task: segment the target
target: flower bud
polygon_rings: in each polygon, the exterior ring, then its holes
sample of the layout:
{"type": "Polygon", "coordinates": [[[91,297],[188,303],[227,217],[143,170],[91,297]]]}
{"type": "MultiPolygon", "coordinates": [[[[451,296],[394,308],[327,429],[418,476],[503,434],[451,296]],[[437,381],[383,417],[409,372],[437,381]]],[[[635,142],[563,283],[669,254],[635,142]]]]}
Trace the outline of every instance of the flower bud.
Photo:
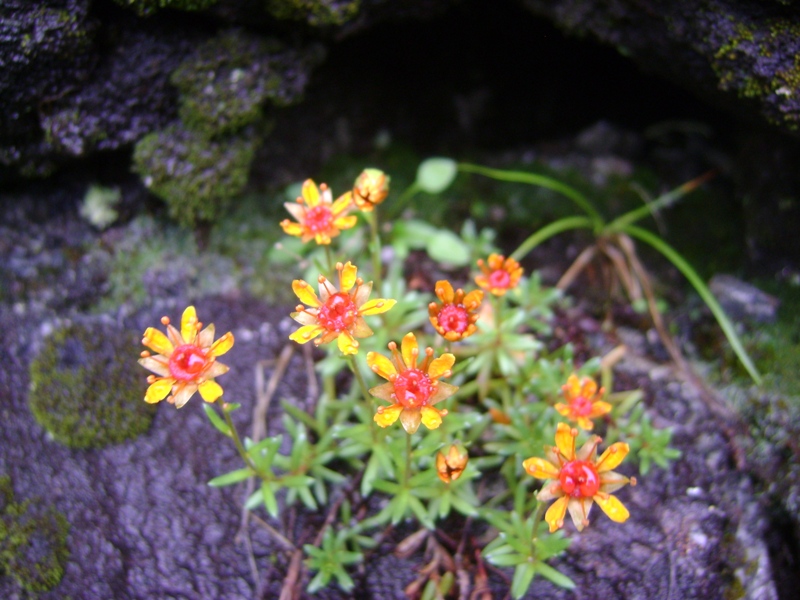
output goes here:
{"type": "Polygon", "coordinates": [[[353,199],[358,208],[367,212],[371,211],[386,198],[389,192],[389,187],[390,179],[382,170],[369,168],[362,171],[354,183],[353,192],[353,199]]]}
{"type": "Polygon", "coordinates": [[[441,451],[437,453],[436,460],[436,466],[437,474],[444,483],[449,483],[458,479],[466,467],[468,462],[468,452],[459,444],[452,444],[446,455],[441,451]]]}

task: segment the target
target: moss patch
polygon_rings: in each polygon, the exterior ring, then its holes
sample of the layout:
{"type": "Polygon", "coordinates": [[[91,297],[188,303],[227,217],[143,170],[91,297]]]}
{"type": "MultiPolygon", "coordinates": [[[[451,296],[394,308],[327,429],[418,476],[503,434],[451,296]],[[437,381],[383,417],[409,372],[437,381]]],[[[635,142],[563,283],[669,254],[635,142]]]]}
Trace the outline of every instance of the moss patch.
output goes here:
{"type": "Polygon", "coordinates": [[[312,26],[340,25],[355,17],[359,10],[360,0],[266,0],[266,8],[274,16],[281,19],[293,19],[297,20],[304,19],[312,26]]]}
{"type": "Polygon", "coordinates": [[[218,0],[114,0],[117,4],[131,8],[139,14],[143,16],[152,14],[161,9],[166,8],[189,11],[203,10],[217,3],[218,0]]]}
{"type": "Polygon", "coordinates": [[[40,510],[28,500],[20,503],[15,500],[10,478],[4,475],[0,480],[0,575],[10,575],[23,590],[30,592],[43,592],[53,589],[61,580],[69,554],[66,543],[69,526],[64,515],[52,508],[40,510]]]}
{"type": "Polygon", "coordinates": [[[138,339],[133,333],[121,331],[113,326],[99,324],[90,328],[82,325],[70,325],[61,329],[46,340],[40,353],[33,361],[30,368],[32,387],[29,398],[30,407],[35,418],[59,443],[78,448],[97,447],[120,442],[137,436],[149,428],[154,412],[153,407],[143,403],[144,381],[133,360],[138,349],[138,339]]]}

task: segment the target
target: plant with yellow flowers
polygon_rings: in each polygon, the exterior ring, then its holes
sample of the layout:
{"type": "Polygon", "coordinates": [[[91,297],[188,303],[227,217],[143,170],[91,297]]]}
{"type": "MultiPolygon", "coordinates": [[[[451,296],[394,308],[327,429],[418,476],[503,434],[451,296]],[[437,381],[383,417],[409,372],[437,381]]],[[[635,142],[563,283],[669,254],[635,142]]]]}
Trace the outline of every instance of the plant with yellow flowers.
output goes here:
{"type": "Polygon", "coordinates": [[[217,379],[229,369],[216,359],[232,349],[234,338],[230,332],[215,340],[213,324],[203,328],[193,306],[184,310],[179,331],[164,317],[165,332],[147,328],[140,363],[151,372],[145,401],[167,400],[180,408],[198,391],[211,424],[234,443],[243,466],[210,481],[212,487],[247,482],[246,510],[267,513],[254,521],[279,541],[295,571],[287,579],[287,597],[297,595],[302,585],[312,594],[333,582],[348,593],[355,588],[352,565],[363,562],[382,543],[394,539],[400,557],[421,552],[426,565],[405,591],[425,597],[465,597],[487,583],[487,564],[514,569],[510,592],[515,599],[525,595],[537,574],[569,589],[574,583],[546,562],[564,551],[570,540],[562,534],[567,512],[578,532],[590,523],[593,504],[619,525],[630,517],[623,501],[611,494],[636,479],[615,471],[627,455],[663,465],[677,454],[668,447],[669,431],[654,433],[641,409],[639,391],[612,394],[610,360],[591,359],[577,366],[570,346],[547,353],[540,338],[548,336],[553,306],[562,294],[542,288],[537,274],[528,277],[521,262],[532,239],[515,252],[503,254],[493,245],[491,232],[466,222],[459,235],[412,217],[392,221],[382,227],[379,218],[386,205],[395,214],[418,194],[443,194],[459,171],[472,171],[440,157],[421,164],[415,182],[391,206],[389,177],[379,169],[365,169],[335,201],[331,187],[306,179],[296,201],[284,205],[293,219],[280,222],[284,232],[305,244],[299,257],[310,269],[291,283],[299,303],[289,316],[300,325],[288,336],[285,360],[312,341],[324,354],[317,364],[323,390],[305,408],[286,400],[280,433],[262,432],[241,438],[230,416],[241,405],[226,401],[217,379]],[[298,502],[309,512],[324,511],[314,536],[298,536],[279,515],[298,502]],[[428,281],[414,276],[413,254],[423,252],[451,277],[428,281]],[[593,435],[576,445],[583,431],[603,431],[613,442],[598,456],[600,437],[593,435]],[[392,527],[405,521],[419,528],[403,540],[392,538],[392,527]],[[455,538],[442,530],[444,521],[462,525],[455,538]],[[545,481],[536,492],[526,474],[545,481]],[[455,556],[462,562],[457,578],[455,556]]]}

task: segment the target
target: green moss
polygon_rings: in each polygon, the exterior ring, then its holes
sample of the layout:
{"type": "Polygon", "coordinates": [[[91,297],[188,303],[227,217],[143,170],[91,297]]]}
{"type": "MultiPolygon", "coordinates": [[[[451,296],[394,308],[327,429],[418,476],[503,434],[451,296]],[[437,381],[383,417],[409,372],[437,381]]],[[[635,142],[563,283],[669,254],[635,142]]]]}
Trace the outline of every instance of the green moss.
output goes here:
{"type": "Polygon", "coordinates": [[[218,0],[114,0],[117,4],[131,8],[141,16],[153,14],[160,9],[167,8],[188,11],[195,11],[205,9],[217,3],[218,0]]]}
{"type": "Polygon", "coordinates": [[[283,19],[305,20],[313,26],[340,25],[350,20],[358,13],[360,0],[266,0],[266,9],[276,18],[283,19]]]}
{"type": "Polygon", "coordinates": [[[4,475],[0,480],[0,575],[10,575],[22,589],[28,592],[45,592],[54,588],[61,580],[69,554],[66,543],[69,527],[65,516],[51,507],[38,511],[29,499],[20,503],[15,500],[10,478],[4,475]]]}
{"type": "Polygon", "coordinates": [[[267,99],[278,99],[283,80],[269,53],[277,49],[261,39],[243,35],[239,32],[227,32],[200,46],[171,76],[171,81],[181,92],[180,118],[188,128],[201,132],[209,137],[233,132],[259,120],[262,115],[261,107],[267,99]]]}
{"type": "Polygon", "coordinates": [[[39,354],[32,362],[30,369],[32,387],[29,396],[29,404],[35,419],[59,442],[76,448],[97,447],[120,442],[137,436],[149,428],[154,411],[152,407],[143,402],[144,382],[140,370],[132,362],[120,357],[134,356],[138,348],[138,339],[131,332],[123,332],[111,325],[97,324],[91,328],[81,325],[69,325],[59,330],[46,340],[39,354]]]}
{"type": "Polygon", "coordinates": [[[134,152],[134,169],[142,178],[146,186],[155,194],[167,202],[171,216],[185,226],[193,227],[199,223],[216,221],[227,209],[232,199],[240,194],[246,185],[250,167],[257,145],[257,138],[254,131],[212,140],[201,134],[177,124],[164,130],[150,134],[137,143],[134,152]]]}

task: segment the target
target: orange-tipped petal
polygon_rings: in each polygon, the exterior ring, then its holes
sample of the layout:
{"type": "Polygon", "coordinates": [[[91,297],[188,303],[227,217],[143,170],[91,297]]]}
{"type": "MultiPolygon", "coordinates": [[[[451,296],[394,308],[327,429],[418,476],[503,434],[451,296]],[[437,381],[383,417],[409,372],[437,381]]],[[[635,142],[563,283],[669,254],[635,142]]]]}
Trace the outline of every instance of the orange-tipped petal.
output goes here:
{"type": "Polygon", "coordinates": [[[466,308],[470,311],[475,310],[482,302],[484,294],[482,290],[473,290],[467,294],[464,298],[463,303],[466,308]]]}
{"type": "Polygon", "coordinates": [[[285,233],[292,236],[301,237],[305,234],[305,229],[302,224],[290,221],[287,219],[280,222],[280,225],[285,233]]]}
{"type": "Polygon", "coordinates": [[[398,404],[387,407],[380,407],[374,417],[374,421],[381,427],[387,427],[395,423],[403,410],[401,405],[398,404]]]}
{"type": "Polygon", "coordinates": [[[401,352],[404,364],[409,368],[415,368],[418,354],[419,348],[415,335],[412,333],[408,333],[403,338],[401,344],[401,352]]]}
{"type": "Polygon", "coordinates": [[[346,331],[342,331],[338,336],[337,344],[340,351],[345,355],[354,355],[358,353],[359,344],[350,333],[346,331]]]}
{"type": "Polygon", "coordinates": [[[308,179],[303,182],[301,192],[302,197],[309,207],[314,207],[320,203],[320,196],[318,187],[312,179],[308,179]]]}
{"type": "Polygon", "coordinates": [[[436,429],[442,424],[442,417],[446,415],[447,411],[441,411],[429,406],[424,406],[420,408],[421,422],[430,430],[436,429]]]}
{"type": "Polygon", "coordinates": [[[447,372],[451,371],[455,361],[455,356],[450,353],[445,353],[431,362],[428,368],[428,374],[430,378],[435,379],[445,375],[447,372]]]}
{"type": "Polygon", "coordinates": [[[361,315],[368,316],[384,313],[391,309],[396,304],[396,300],[392,299],[374,299],[365,303],[360,307],[359,312],[361,315]]]}
{"type": "Polygon", "coordinates": [[[604,415],[610,412],[613,406],[609,403],[604,401],[597,401],[592,404],[592,408],[589,417],[592,418],[596,418],[604,415]]]}
{"type": "Polygon", "coordinates": [[[356,282],[357,276],[357,267],[348,261],[344,266],[341,272],[341,292],[348,292],[352,289],[356,282]]]}
{"type": "Polygon", "coordinates": [[[332,224],[336,228],[342,230],[351,228],[355,226],[357,222],[357,218],[354,214],[350,216],[343,216],[335,219],[332,224]]]}
{"type": "Polygon", "coordinates": [[[193,343],[197,334],[197,330],[196,325],[198,321],[195,308],[194,306],[189,306],[183,312],[181,320],[181,336],[186,343],[189,344],[193,343]]]}
{"type": "Polygon", "coordinates": [[[567,382],[562,388],[564,392],[568,399],[574,398],[580,395],[581,386],[580,381],[576,374],[571,374],[568,378],[567,382]]]}
{"type": "Polygon", "coordinates": [[[575,438],[572,434],[572,430],[569,425],[559,422],[555,436],[556,446],[563,456],[568,460],[574,460],[575,456],[575,438]]]}
{"type": "Polygon", "coordinates": [[[545,520],[548,524],[550,533],[552,533],[563,526],[564,519],[566,511],[569,496],[563,496],[558,499],[550,506],[545,514],[545,520]]]}
{"type": "Polygon", "coordinates": [[[294,280],[292,283],[292,289],[301,302],[311,307],[317,308],[321,306],[321,302],[314,291],[311,285],[303,280],[294,280]]]}
{"type": "Polygon", "coordinates": [[[233,347],[234,343],[234,337],[232,332],[228,332],[212,344],[210,348],[209,354],[215,357],[223,355],[233,347]]]}
{"type": "Polygon", "coordinates": [[[208,380],[199,384],[198,389],[199,392],[204,401],[211,403],[216,401],[223,393],[222,387],[213,380],[208,380]]]}
{"type": "Polygon", "coordinates": [[[441,280],[436,282],[435,288],[435,292],[437,296],[443,303],[448,304],[453,303],[454,297],[454,291],[452,286],[449,281],[445,280],[441,280]]]}
{"type": "Polygon", "coordinates": [[[150,327],[144,333],[142,343],[149,348],[159,354],[170,356],[174,349],[174,345],[167,337],[167,336],[157,329],[150,327]]]}
{"type": "MultiPolygon", "coordinates": [[[[331,207],[331,211],[332,215],[336,218],[340,214],[346,211],[352,204],[352,192],[348,191],[337,199],[333,203],[331,207]]],[[[354,215],[352,218],[355,223],[356,218],[354,215]]]]}
{"type": "Polygon", "coordinates": [[[325,329],[321,326],[317,325],[305,325],[300,328],[289,336],[289,339],[301,344],[305,344],[319,335],[325,329]]]}
{"type": "Polygon", "coordinates": [[[389,380],[392,375],[396,375],[397,371],[394,364],[391,360],[384,356],[375,352],[369,352],[367,355],[367,363],[370,369],[382,378],[389,380]]]}
{"type": "Polygon", "coordinates": [[[629,452],[629,444],[622,442],[617,442],[607,448],[596,462],[596,466],[598,473],[612,470],[622,462],[629,452]]]}
{"type": "Polygon", "coordinates": [[[544,459],[536,457],[532,457],[523,461],[523,466],[527,473],[532,476],[539,479],[558,479],[561,471],[555,465],[544,459]]]}
{"type": "Polygon", "coordinates": [[[156,403],[162,401],[171,391],[174,379],[168,378],[163,379],[159,379],[149,385],[144,399],[148,403],[156,403]]]}
{"type": "Polygon", "coordinates": [[[624,522],[629,518],[630,513],[621,501],[612,495],[601,494],[597,494],[592,498],[612,521],[620,523],[624,522]]]}

